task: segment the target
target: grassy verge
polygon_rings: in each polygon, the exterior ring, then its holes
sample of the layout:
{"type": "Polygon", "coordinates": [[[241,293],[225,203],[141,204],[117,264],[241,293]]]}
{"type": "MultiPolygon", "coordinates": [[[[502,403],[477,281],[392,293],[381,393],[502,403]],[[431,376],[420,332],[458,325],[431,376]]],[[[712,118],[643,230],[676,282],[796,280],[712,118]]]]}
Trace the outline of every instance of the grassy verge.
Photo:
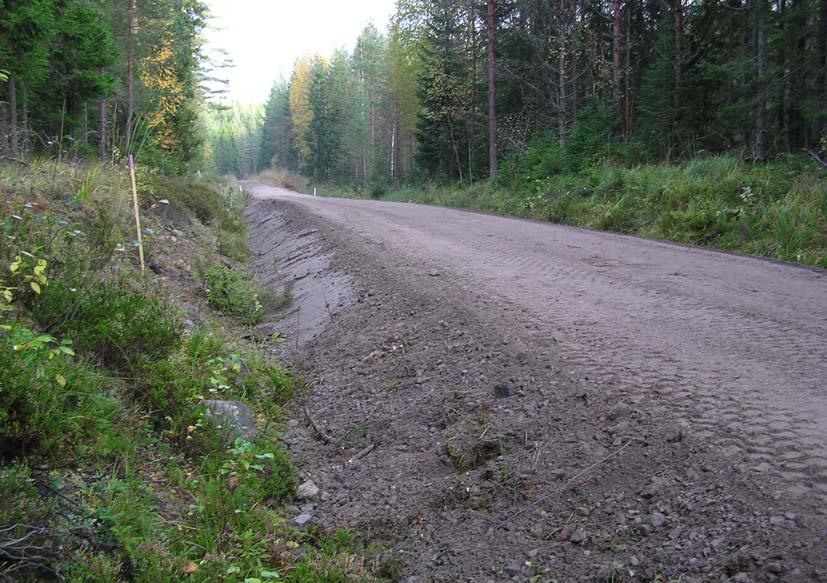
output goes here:
{"type": "MultiPolygon", "coordinates": [[[[298,192],[307,193],[310,182],[307,178],[282,169],[268,169],[261,172],[256,178],[259,181],[275,186],[292,190],[298,192]]],[[[312,193],[312,186],[309,191],[312,193]]]]}
{"type": "MultiPolygon", "coordinates": [[[[823,267],[827,267],[827,174],[811,160],[803,157],[788,157],[765,164],[750,164],[735,156],[720,156],[701,158],[676,165],[650,164],[627,166],[605,163],[572,170],[561,167],[553,156],[544,159],[543,152],[530,151],[525,157],[510,161],[496,180],[472,185],[430,185],[400,189],[381,195],[383,200],[443,205],[536,219],[741,252],[823,267]]],[[[370,193],[324,188],[319,193],[328,195],[369,197],[370,193]]]]}
{"type": "MultiPolygon", "coordinates": [[[[73,581],[236,581],[251,583],[276,579],[298,582],[374,580],[367,548],[355,535],[293,528],[285,504],[291,501],[298,479],[281,439],[282,408],[297,392],[298,382],[260,346],[242,339],[241,329],[257,317],[260,300],[248,273],[234,265],[227,312],[233,320],[220,329],[206,318],[197,326],[187,326],[171,296],[170,278],[138,274],[132,241],[126,177],[122,172],[102,167],[78,167],[42,162],[28,168],[0,167],[0,187],[4,201],[0,211],[0,576],[25,580],[59,579],[73,581]],[[205,408],[204,399],[240,400],[250,406],[257,421],[257,436],[248,440],[233,435],[205,408]]],[[[237,191],[201,181],[179,181],[143,174],[139,178],[149,256],[162,256],[153,229],[179,227],[211,234],[197,245],[230,261],[248,254],[237,191]],[[221,241],[229,235],[235,238],[230,251],[221,241]]],[[[219,309],[227,306],[208,297],[219,309]]]]}

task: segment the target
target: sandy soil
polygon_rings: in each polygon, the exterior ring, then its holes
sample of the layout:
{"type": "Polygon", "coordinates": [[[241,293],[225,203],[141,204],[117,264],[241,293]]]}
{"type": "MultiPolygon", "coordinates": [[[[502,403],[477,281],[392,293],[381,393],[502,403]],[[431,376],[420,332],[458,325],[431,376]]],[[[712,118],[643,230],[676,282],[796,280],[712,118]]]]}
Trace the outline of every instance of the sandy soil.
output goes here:
{"type": "MultiPolygon", "coordinates": [[[[248,211],[253,241],[307,239],[302,253],[316,261],[299,279],[336,282],[327,292],[338,301],[328,302],[299,352],[316,374],[307,409],[325,437],[302,419],[286,436],[300,464],[325,493],[312,510],[316,523],[360,529],[392,549],[385,560],[411,581],[551,580],[680,581],[814,581],[827,579],[825,498],[827,494],[827,279],[822,271],[622,236],[419,205],[309,197],[262,185],[248,185],[256,195],[248,211]]],[[[267,282],[296,276],[279,270],[265,249],[256,267],[267,282]]],[[[311,290],[303,299],[320,304],[311,290]]]]}

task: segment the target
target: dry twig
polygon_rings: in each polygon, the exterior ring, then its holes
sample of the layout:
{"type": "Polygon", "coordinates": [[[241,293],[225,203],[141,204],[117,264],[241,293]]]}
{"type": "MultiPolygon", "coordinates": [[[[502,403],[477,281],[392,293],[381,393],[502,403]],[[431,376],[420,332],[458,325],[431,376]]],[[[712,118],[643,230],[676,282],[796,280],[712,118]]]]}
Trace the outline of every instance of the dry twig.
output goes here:
{"type": "Polygon", "coordinates": [[[593,469],[601,465],[610,459],[618,455],[629,446],[633,442],[640,440],[637,438],[630,438],[623,446],[591,465],[587,467],[568,480],[561,486],[550,493],[541,497],[510,516],[509,519],[513,519],[538,505],[544,501],[564,491],[568,488],[579,478],[593,469]]]}
{"type": "Polygon", "coordinates": [[[375,443],[372,443],[367,446],[358,452],[351,458],[347,461],[349,465],[354,465],[357,461],[366,456],[370,453],[375,449],[376,445],[375,443]]]}
{"type": "Polygon", "coordinates": [[[325,443],[332,444],[334,440],[324,431],[322,429],[313,418],[310,413],[309,409],[306,405],[303,410],[306,418],[312,427],[320,437],[325,443]]]}

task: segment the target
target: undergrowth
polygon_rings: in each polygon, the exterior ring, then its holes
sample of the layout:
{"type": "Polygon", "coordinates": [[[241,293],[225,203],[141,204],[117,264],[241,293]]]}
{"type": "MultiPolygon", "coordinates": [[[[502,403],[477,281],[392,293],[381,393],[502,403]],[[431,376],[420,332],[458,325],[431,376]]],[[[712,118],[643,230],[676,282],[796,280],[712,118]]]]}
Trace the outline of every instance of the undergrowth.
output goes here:
{"type": "Polygon", "coordinates": [[[258,174],[257,179],[261,181],[275,186],[284,188],[298,192],[304,192],[311,182],[305,177],[298,175],[286,170],[277,168],[273,168],[265,170],[258,174]]]}
{"type": "Polygon", "coordinates": [[[200,274],[203,279],[206,293],[209,303],[219,311],[235,317],[248,325],[253,325],[261,322],[265,314],[264,302],[270,301],[270,294],[259,286],[251,276],[239,269],[234,269],[223,264],[217,263],[200,269],[200,274]]]}
{"type": "MultiPolygon", "coordinates": [[[[186,330],[160,279],[139,275],[130,229],[130,209],[122,170],[37,162],[27,169],[0,167],[0,191],[5,195],[0,217],[0,575],[26,580],[115,581],[264,581],[278,578],[299,582],[373,580],[365,544],[329,545],[329,536],[316,529],[294,530],[282,505],[294,494],[298,478],[279,434],[282,408],[296,393],[296,381],[260,347],[239,340],[208,323],[186,330]],[[236,438],[206,413],[204,399],[240,400],[249,405],[260,423],[256,439],[236,438]]],[[[239,215],[244,199],[224,186],[140,175],[143,211],[149,214],[170,208],[188,218],[190,213],[216,230],[238,236],[237,249],[246,249],[246,233],[239,215]]],[[[261,301],[249,277],[239,269],[211,267],[212,302],[246,325],[259,319],[261,301]]]]}

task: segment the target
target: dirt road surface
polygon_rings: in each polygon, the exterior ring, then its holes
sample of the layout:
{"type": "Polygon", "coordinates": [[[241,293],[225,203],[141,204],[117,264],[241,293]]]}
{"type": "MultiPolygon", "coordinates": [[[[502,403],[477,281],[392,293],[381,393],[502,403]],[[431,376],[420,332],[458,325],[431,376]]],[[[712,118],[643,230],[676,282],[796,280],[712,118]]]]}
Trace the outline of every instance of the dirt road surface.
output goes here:
{"type": "Polygon", "coordinates": [[[256,264],[263,279],[285,277],[285,263],[312,264],[297,280],[310,313],[324,314],[301,353],[317,377],[307,408],[324,435],[303,422],[286,437],[325,497],[313,506],[314,520],[326,526],[352,526],[389,543],[386,569],[413,581],[552,580],[706,581],[825,580],[827,487],[827,275],[822,271],[637,238],[421,205],[311,197],[251,183],[254,199],[248,211],[253,239],[262,249],[256,264]],[[275,270],[276,238],[307,241],[299,254],[292,247],[275,270]],[[336,297],[318,309],[320,286],[336,297]]]}

